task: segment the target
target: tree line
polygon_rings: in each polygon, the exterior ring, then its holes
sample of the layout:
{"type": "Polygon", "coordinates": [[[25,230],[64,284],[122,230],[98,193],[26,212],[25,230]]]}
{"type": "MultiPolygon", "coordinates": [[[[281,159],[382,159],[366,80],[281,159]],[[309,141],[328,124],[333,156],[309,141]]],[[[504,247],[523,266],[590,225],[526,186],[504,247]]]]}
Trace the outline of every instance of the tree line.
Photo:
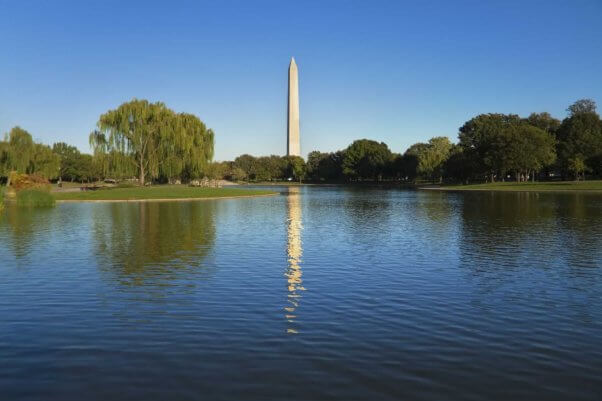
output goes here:
{"type": "Polygon", "coordinates": [[[50,146],[34,142],[30,133],[19,127],[14,127],[0,143],[0,178],[10,185],[10,171],[38,175],[50,180],[85,181],[95,181],[107,178],[120,179],[136,177],[141,185],[150,180],[162,182],[184,181],[207,175],[213,157],[214,145],[214,134],[197,116],[186,113],[176,113],[161,102],[152,103],[146,100],[133,100],[101,115],[96,128],[88,137],[94,154],[83,154],[75,147],[62,142],[50,146]]]}
{"type": "Polygon", "coordinates": [[[457,144],[442,136],[433,137],[426,142],[413,144],[403,153],[394,153],[385,143],[367,139],[357,140],[344,149],[334,152],[310,151],[306,162],[302,157],[276,155],[257,157],[245,153],[232,161],[213,162],[214,134],[199,118],[191,114],[174,112],[163,104],[135,99],[101,115],[96,128],[89,137],[93,155],[80,153],[77,148],[61,142],[50,146],[34,142],[31,135],[20,127],[13,128],[0,143],[0,178],[8,179],[10,171],[42,175],[50,180],[91,181],[107,178],[122,179],[136,176],[141,185],[149,180],[159,182],[172,182],[204,177],[242,181],[307,180],[317,182],[397,181],[412,182],[423,180],[434,182],[475,182],[509,180],[546,179],[553,177],[584,179],[586,174],[602,177],[602,122],[592,99],[582,99],[569,106],[567,116],[561,121],[546,113],[533,113],[524,118],[514,114],[491,113],[478,115],[463,124],[459,129],[457,144]]]}
{"type": "Polygon", "coordinates": [[[458,140],[456,144],[446,137],[434,137],[424,143],[413,144],[403,154],[392,152],[385,143],[367,139],[356,140],[345,149],[333,152],[310,151],[306,162],[299,158],[292,169],[290,158],[277,156],[254,157],[246,154],[238,157],[233,161],[216,163],[213,173],[216,177],[230,179],[256,181],[280,180],[289,178],[302,179],[318,182],[390,181],[415,182],[420,179],[435,182],[489,182],[507,180],[547,179],[554,177],[584,179],[586,172],[596,177],[602,177],[602,122],[596,111],[596,103],[590,99],[582,99],[569,106],[567,117],[561,121],[544,112],[531,114],[525,118],[512,114],[491,113],[478,115],[466,122],[459,129],[458,140]]]}

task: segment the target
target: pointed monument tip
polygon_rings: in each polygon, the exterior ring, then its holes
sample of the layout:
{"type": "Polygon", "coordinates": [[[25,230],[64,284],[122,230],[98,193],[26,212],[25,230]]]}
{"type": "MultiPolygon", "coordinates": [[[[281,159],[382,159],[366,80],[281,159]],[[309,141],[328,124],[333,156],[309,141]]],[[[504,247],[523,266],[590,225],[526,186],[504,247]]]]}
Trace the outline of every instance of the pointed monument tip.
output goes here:
{"type": "Polygon", "coordinates": [[[291,64],[295,64],[295,60],[294,57],[291,57],[291,64]]]}

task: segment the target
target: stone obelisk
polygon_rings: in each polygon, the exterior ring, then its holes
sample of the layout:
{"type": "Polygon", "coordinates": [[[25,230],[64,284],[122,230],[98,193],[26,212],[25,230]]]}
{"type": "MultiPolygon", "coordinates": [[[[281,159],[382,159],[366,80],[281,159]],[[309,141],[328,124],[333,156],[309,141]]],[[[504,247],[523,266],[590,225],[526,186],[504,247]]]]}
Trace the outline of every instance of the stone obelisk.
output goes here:
{"type": "Polygon", "coordinates": [[[293,56],[290,62],[288,76],[288,115],[287,138],[287,156],[301,156],[300,145],[299,114],[299,104],[298,81],[298,69],[293,56]]]}

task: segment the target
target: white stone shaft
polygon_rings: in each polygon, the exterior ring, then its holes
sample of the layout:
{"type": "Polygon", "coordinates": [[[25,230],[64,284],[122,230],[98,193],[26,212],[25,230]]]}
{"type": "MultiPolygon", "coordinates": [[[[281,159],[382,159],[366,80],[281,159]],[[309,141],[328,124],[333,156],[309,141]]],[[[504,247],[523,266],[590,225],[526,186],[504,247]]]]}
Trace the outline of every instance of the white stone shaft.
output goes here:
{"type": "Polygon", "coordinates": [[[287,156],[301,156],[300,141],[299,116],[299,104],[298,81],[298,69],[294,59],[292,58],[289,66],[288,109],[287,143],[287,156]]]}

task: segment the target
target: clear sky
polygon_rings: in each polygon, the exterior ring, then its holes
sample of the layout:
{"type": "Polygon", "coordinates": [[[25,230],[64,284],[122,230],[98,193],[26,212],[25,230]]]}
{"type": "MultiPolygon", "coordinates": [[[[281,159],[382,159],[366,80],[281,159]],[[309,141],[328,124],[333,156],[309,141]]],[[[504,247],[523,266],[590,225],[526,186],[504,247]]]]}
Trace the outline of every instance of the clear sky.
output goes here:
{"type": "Polygon", "coordinates": [[[569,104],[586,96],[602,103],[602,0],[532,1],[274,1],[55,1],[0,0],[0,134],[18,124],[32,133],[35,139],[48,144],[62,140],[89,152],[88,133],[93,130],[100,114],[134,97],[164,102],[175,111],[194,113],[216,132],[216,160],[227,160],[245,152],[256,155],[285,154],[287,70],[291,55],[299,65],[300,85],[301,146],[304,157],[311,150],[331,151],[344,148],[355,139],[368,138],[386,142],[394,152],[403,152],[410,144],[443,134],[456,141],[458,126],[476,114],[490,112],[515,113],[525,116],[534,111],[547,111],[562,119],[569,104]]]}

